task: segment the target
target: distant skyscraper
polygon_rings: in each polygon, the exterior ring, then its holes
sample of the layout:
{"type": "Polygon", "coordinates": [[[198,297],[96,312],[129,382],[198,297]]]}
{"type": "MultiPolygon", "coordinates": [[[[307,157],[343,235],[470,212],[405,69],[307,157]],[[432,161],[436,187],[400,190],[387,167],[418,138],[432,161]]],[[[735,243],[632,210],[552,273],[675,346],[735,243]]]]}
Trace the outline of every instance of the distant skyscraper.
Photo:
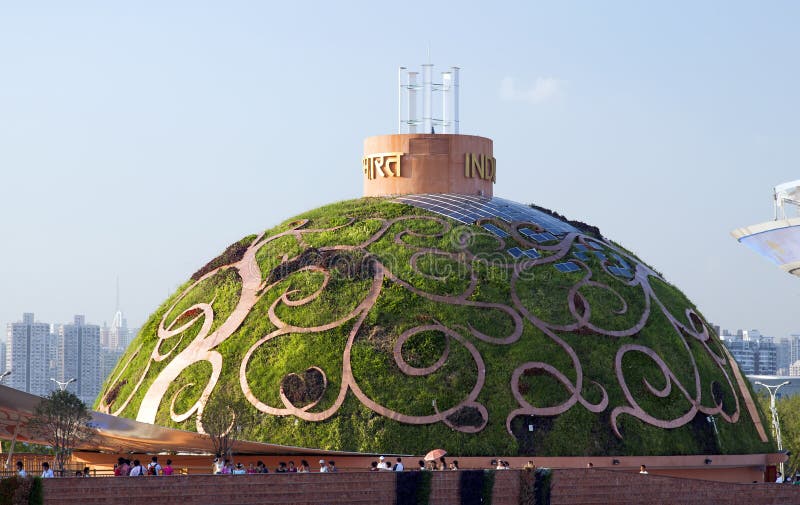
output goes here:
{"type": "Polygon", "coordinates": [[[14,388],[38,395],[46,395],[56,386],[50,380],[54,364],[52,358],[55,352],[49,324],[34,321],[34,313],[23,313],[23,321],[7,324],[7,334],[6,365],[12,372],[6,384],[14,388]]]}
{"type": "Polygon", "coordinates": [[[777,375],[789,375],[789,367],[791,363],[790,359],[791,355],[791,346],[789,338],[784,337],[779,339],[778,343],[776,344],[777,350],[777,375]]]}
{"type": "Polygon", "coordinates": [[[125,350],[130,341],[129,335],[129,331],[127,327],[127,321],[122,311],[118,309],[115,315],[111,326],[109,330],[109,349],[114,350],[125,350]]]}
{"type": "Polygon", "coordinates": [[[101,367],[100,329],[98,325],[86,324],[84,316],[76,314],[73,324],[61,325],[59,330],[60,344],[59,353],[61,374],[60,381],[67,381],[73,378],[78,380],[69,388],[85,403],[91,407],[102,386],[101,367]]]}
{"type": "Polygon", "coordinates": [[[120,351],[124,351],[128,346],[131,340],[130,332],[127,326],[127,321],[120,307],[119,280],[117,278],[116,295],[116,311],[110,328],[108,328],[107,339],[107,348],[111,350],[120,351]]]}
{"type": "Polygon", "coordinates": [[[7,368],[6,359],[6,345],[5,341],[0,341],[0,373],[4,373],[7,368]]]}

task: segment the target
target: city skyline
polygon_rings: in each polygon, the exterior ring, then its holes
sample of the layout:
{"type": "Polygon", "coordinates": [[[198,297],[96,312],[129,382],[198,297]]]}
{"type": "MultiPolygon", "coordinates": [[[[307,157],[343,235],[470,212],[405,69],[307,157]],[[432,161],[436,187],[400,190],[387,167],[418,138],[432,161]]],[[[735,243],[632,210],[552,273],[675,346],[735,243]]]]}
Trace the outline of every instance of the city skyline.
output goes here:
{"type": "Polygon", "coordinates": [[[314,17],[303,6],[193,3],[104,6],[76,3],[0,6],[0,51],[7,75],[0,87],[0,161],[3,168],[0,230],[7,245],[0,251],[0,325],[11,323],[31,309],[45,321],[68,321],[77,312],[96,322],[111,321],[115,310],[114,283],[120,277],[123,307],[132,326],[138,326],[195,271],[241,237],[266,229],[303,210],[361,195],[360,157],[363,137],[396,130],[396,67],[426,62],[461,67],[461,132],[493,138],[497,163],[496,196],[543,206],[599,227],[606,236],[630,249],[686,293],[709,321],[729,327],[756,328],[777,337],[800,332],[800,322],[789,309],[800,301],[800,283],[739,244],[727,234],[734,228],[770,219],[772,186],[799,177],[797,67],[790,65],[800,41],[793,24],[800,7],[792,3],[703,5],[681,2],[667,5],[502,3],[490,11],[469,2],[455,11],[444,6],[410,2],[387,19],[386,33],[402,32],[404,37],[368,35],[363,28],[387,16],[380,4],[317,5],[314,17]],[[241,184],[220,184],[220,174],[241,184]]]}

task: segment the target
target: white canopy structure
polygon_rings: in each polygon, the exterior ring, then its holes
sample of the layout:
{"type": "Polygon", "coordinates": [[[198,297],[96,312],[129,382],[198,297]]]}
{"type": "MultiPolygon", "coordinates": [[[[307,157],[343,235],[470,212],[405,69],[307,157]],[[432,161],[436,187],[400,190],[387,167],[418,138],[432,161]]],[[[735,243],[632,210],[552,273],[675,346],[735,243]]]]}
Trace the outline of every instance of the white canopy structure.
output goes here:
{"type": "Polygon", "coordinates": [[[787,219],[786,208],[787,204],[795,209],[795,214],[800,214],[800,179],[793,181],[777,185],[774,189],[775,209],[775,219],[787,219]]]}
{"type": "Polygon", "coordinates": [[[736,229],[730,233],[738,241],[771,261],[788,273],[800,277],[800,179],[775,186],[774,190],[775,210],[774,220],[736,229]],[[787,214],[787,208],[794,208],[794,213],[787,214]]]}

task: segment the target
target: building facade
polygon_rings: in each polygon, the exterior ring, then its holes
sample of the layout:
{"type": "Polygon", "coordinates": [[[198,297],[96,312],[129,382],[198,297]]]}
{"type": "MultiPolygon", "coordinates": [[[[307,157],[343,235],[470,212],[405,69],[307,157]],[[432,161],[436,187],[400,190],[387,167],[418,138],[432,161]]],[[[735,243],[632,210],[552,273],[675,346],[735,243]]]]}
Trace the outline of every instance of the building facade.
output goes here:
{"type": "Polygon", "coordinates": [[[6,369],[13,371],[5,383],[11,387],[37,395],[47,395],[55,385],[51,380],[56,369],[55,357],[57,352],[55,341],[51,332],[50,324],[35,321],[33,313],[24,313],[22,321],[7,324],[6,369]]]}
{"type": "Polygon", "coordinates": [[[100,326],[86,323],[84,315],[76,315],[72,324],[64,324],[59,327],[59,347],[60,381],[65,382],[71,379],[76,379],[74,386],[68,386],[86,405],[92,405],[101,388],[103,378],[102,374],[100,340],[100,326]]]}
{"type": "Polygon", "coordinates": [[[775,375],[778,370],[778,349],[772,338],[761,336],[756,330],[740,331],[735,335],[724,334],[722,338],[725,345],[736,360],[742,372],[748,375],[775,375]]]}

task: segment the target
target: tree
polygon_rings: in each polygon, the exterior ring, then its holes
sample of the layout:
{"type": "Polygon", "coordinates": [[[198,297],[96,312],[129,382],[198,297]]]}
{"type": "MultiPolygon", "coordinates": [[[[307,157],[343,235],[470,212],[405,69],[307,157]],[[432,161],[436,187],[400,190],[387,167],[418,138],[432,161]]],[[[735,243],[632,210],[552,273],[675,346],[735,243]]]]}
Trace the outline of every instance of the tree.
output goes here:
{"type": "Polygon", "coordinates": [[[55,463],[58,470],[63,475],[64,466],[72,451],[79,444],[92,442],[96,435],[96,431],[91,422],[92,418],[91,413],[85,404],[75,395],[68,391],[55,390],[43,398],[34,411],[28,425],[31,432],[46,442],[54,449],[55,463]]]}
{"type": "Polygon", "coordinates": [[[251,436],[257,424],[257,417],[254,409],[241,394],[229,385],[223,385],[219,390],[215,391],[206,403],[200,416],[200,423],[204,431],[209,435],[216,454],[228,458],[232,456],[236,443],[251,436]]]}
{"type": "MultiPolygon", "coordinates": [[[[784,450],[791,453],[788,460],[785,464],[784,468],[787,475],[794,475],[795,472],[800,471],[800,395],[785,395],[776,399],[776,407],[779,417],[782,442],[784,450]]],[[[770,401],[769,396],[763,391],[759,391],[757,398],[764,413],[768,424],[766,428],[772,432],[772,428],[771,424],[772,420],[770,409],[770,401]]]]}

